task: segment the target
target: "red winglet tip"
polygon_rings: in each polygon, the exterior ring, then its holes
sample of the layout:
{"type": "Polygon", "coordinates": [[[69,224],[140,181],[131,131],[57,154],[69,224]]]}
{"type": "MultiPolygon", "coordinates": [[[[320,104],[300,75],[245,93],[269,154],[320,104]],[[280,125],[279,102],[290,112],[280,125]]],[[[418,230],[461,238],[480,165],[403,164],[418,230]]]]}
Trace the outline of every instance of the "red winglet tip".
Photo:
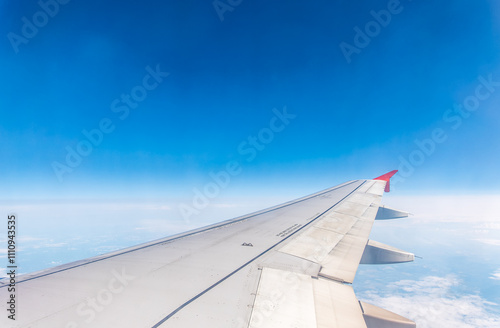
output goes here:
{"type": "Polygon", "coordinates": [[[394,170],[390,172],[389,172],[378,177],[372,180],[378,180],[389,181],[391,177],[395,175],[398,171],[399,170],[394,170]]]}
{"type": "Polygon", "coordinates": [[[398,171],[399,170],[394,170],[390,172],[389,172],[374,179],[372,180],[380,180],[385,181],[387,182],[385,188],[384,192],[389,192],[390,190],[390,181],[391,177],[395,175],[398,171]]]}

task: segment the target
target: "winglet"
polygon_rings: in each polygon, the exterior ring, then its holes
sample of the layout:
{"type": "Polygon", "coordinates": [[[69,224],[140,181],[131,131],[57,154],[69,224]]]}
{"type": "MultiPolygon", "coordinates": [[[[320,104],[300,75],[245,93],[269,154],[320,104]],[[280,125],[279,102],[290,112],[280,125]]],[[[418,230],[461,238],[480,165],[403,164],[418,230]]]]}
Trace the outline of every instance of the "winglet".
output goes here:
{"type": "Polygon", "coordinates": [[[390,181],[391,177],[395,175],[398,171],[399,170],[394,170],[390,172],[389,172],[374,179],[372,180],[382,180],[387,182],[385,188],[384,192],[389,192],[390,190],[390,181]]]}

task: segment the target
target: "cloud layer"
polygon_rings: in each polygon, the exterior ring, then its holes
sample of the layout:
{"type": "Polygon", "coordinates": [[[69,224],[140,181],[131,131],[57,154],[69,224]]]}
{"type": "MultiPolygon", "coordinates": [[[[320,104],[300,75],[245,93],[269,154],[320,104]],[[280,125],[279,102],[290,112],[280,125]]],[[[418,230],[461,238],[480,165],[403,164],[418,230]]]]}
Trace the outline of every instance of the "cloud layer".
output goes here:
{"type": "Polygon", "coordinates": [[[457,290],[462,282],[455,275],[448,275],[444,277],[428,276],[418,280],[402,280],[387,286],[387,290],[382,294],[375,291],[368,291],[362,295],[357,295],[363,300],[394,312],[414,320],[419,328],[487,328],[500,327],[500,314],[494,314],[493,309],[497,304],[487,301],[478,295],[470,294],[459,294],[457,290]]]}

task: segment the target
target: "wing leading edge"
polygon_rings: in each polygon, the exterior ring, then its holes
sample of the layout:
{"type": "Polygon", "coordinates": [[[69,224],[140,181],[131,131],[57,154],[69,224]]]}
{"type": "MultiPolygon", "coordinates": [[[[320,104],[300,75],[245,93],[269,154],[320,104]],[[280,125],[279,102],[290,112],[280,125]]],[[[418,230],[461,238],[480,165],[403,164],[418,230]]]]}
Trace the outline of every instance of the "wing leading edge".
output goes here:
{"type": "MultiPolygon", "coordinates": [[[[14,326],[2,315],[0,322],[2,327],[144,327],[305,327],[416,327],[413,322],[369,304],[358,302],[351,285],[360,262],[373,264],[406,262],[413,260],[413,254],[369,240],[370,231],[379,211],[380,200],[389,183],[390,176],[386,179],[356,180],[277,206],[218,224],[100,256],[68,264],[21,277],[18,282],[19,314],[14,326]]],[[[8,282],[0,280],[0,299],[7,297],[8,282]]]]}

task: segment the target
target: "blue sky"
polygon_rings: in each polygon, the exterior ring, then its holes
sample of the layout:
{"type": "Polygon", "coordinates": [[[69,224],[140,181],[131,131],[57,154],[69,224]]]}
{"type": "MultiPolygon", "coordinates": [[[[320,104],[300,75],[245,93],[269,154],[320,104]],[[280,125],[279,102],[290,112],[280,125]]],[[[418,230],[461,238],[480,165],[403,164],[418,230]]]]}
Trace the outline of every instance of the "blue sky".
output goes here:
{"type": "MultiPolygon", "coordinates": [[[[25,249],[26,272],[86,257],[235,216],[308,194],[352,179],[371,178],[399,168],[390,197],[424,195],[473,197],[461,199],[471,207],[483,205],[473,195],[499,195],[500,132],[500,6],[494,1],[444,1],[416,0],[355,2],[351,1],[242,1],[223,12],[210,1],[87,1],[48,6],[49,16],[37,2],[0,2],[1,67],[0,128],[0,207],[3,213],[17,212],[25,249]],[[210,201],[194,208],[198,191],[210,201]],[[197,212],[186,215],[182,204],[197,212]],[[345,55],[346,46],[357,51],[345,55]]],[[[472,209],[465,223],[433,217],[422,221],[419,212],[428,210],[422,199],[414,209],[410,197],[402,204],[417,215],[410,229],[400,233],[404,223],[373,232],[384,243],[432,254],[433,245],[419,248],[419,238],[401,239],[403,235],[444,237],[445,247],[425,265],[435,264],[440,270],[429,272],[412,266],[376,286],[400,279],[449,283],[450,288],[483,277],[486,284],[468,289],[466,295],[479,295],[492,302],[500,301],[487,290],[498,290],[500,263],[489,256],[498,252],[500,241],[498,219],[483,214],[476,218],[472,209]],[[478,235],[466,236],[471,252],[459,260],[472,266],[478,262],[472,254],[481,254],[481,272],[458,273],[452,262],[441,259],[459,246],[469,228],[478,235]],[[434,219],[444,232],[435,232],[434,219]]],[[[360,276],[368,279],[393,269],[377,269],[361,271],[360,276]]],[[[455,202],[442,212],[461,214],[455,202]]],[[[365,293],[366,297],[383,302],[387,297],[365,293]]]]}
{"type": "Polygon", "coordinates": [[[400,189],[415,192],[497,191],[500,139],[497,132],[500,115],[495,105],[500,93],[492,92],[456,131],[443,118],[444,113],[474,93],[479,77],[500,81],[498,7],[494,2],[436,2],[422,1],[400,1],[397,11],[360,52],[351,54],[349,64],[340,47],[343,42],[354,45],[356,26],[363,30],[375,19],[371,11],[387,10],[389,2],[379,1],[363,4],[340,1],[290,2],[243,1],[231,11],[224,12],[222,22],[210,1],[156,2],[70,2],[64,5],[25,43],[12,42],[13,34],[23,38],[24,16],[30,21],[42,9],[38,3],[3,3],[2,8],[2,31],[5,36],[0,54],[3,61],[0,136],[2,159],[0,166],[3,198],[120,197],[165,197],[190,194],[194,188],[210,181],[209,172],[221,171],[229,160],[240,160],[244,170],[229,186],[239,193],[238,182],[257,193],[267,181],[286,188],[323,188],[347,179],[370,178],[400,166],[417,147],[415,141],[428,139],[435,128],[443,129],[448,138],[418,164],[400,189]],[[75,149],[85,137],[81,131],[96,129],[103,118],[111,119],[114,128],[71,173],[64,173],[62,183],[52,168],[54,162],[64,163],[68,147],[75,149]],[[273,107],[282,110],[284,106],[297,117],[249,162],[238,151],[238,145],[268,126],[273,107]],[[147,65],[169,75],[137,105],[123,121],[112,109],[112,102],[142,83],[147,65]]]}

